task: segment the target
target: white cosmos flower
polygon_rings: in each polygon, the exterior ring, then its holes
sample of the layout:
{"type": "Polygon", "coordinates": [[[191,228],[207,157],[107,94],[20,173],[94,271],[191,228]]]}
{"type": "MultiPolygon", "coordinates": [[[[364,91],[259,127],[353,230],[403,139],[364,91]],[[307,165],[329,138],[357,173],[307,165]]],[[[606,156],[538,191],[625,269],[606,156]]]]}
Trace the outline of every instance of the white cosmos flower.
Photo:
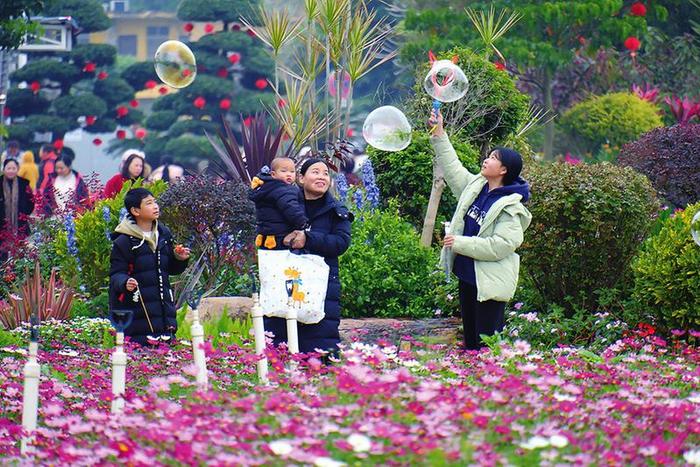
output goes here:
{"type": "Polygon", "coordinates": [[[561,435],[554,435],[549,438],[549,442],[553,447],[560,448],[566,447],[569,443],[567,438],[561,435]]]}
{"type": "Polygon", "coordinates": [[[348,465],[346,464],[327,457],[319,457],[314,461],[314,465],[317,467],[342,467],[348,465]]]}
{"type": "Polygon", "coordinates": [[[684,457],[685,461],[692,465],[696,466],[700,466],[700,449],[696,449],[684,453],[683,457],[684,457]]]}
{"type": "Polygon", "coordinates": [[[550,445],[550,441],[546,438],[537,435],[532,437],[525,443],[520,443],[520,447],[524,449],[531,450],[538,449],[546,447],[550,445]]]}
{"type": "Polygon", "coordinates": [[[348,437],[347,441],[352,447],[354,452],[365,452],[370,450],[371,444],[371,440],[364,435],[360,434],[353,434],[348,437]]]}
{"type": "Polygon", "coordinates": [[[285,456],[292,452],[293,448],[291,444],[284,440],[276,440],[269,443],[268,444],[269,447],[274,454],[280,456],[285,456]]]}

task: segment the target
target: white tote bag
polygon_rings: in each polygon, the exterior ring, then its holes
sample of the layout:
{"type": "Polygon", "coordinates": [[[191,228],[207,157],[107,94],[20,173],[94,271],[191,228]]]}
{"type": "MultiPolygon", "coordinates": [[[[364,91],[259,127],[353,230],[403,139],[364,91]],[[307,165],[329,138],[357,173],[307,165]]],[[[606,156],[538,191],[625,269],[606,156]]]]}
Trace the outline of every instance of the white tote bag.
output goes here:
{"type": "Polygon", "coordinates": [[[287,314],[288,300],[291,295],[292,306],[297,309],[298,321],[305,324],[312,324],[317,323],[323,319],[329,272],[329,267],[321,256],[306,254],[300,255],[292,253],[288,250],[258,250],[258,259],[260,282],[260,304],[264,314],[268,316],[285,318],[287,314]]]}

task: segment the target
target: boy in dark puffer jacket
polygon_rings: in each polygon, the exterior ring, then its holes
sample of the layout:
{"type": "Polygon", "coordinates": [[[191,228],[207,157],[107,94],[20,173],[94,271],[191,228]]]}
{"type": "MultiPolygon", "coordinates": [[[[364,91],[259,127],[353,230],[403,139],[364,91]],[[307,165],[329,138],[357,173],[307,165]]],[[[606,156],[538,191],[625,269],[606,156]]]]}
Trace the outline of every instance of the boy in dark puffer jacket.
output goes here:
{"type": "Polygon", "coordinates": [[[266,167],[252,180],[249,198],[255,203],[257,224],[255,244],[259,248],[272,250],[287,249],[283,242],[284,237],[295,230],[304,230],[308,225],[308,220],[303,206],[299,201],[300,190],[295,183],[296,177],[296,171],[293,159],[284,157],[272,159],[271,170],[266,167]]]}
{"type": "Polygon", "coordinates": [[[128,190],[124,202],[128,215],[117,227],[112,235],[113,245],[110,260],[110,283],[109,296],[111,309],[129,309],[133,311],[133,321],[125,331],[125,335],[130,336],[132,341],[142,344],[169,341],[174,338],[177,326],[174,296],[169,281],[169,274],[181,274],[186,269],[191,250],[180,245],[175,246],[169,229],[158,222],[159,208],[155,199],[149,191],[143,188],[128,190]]]}

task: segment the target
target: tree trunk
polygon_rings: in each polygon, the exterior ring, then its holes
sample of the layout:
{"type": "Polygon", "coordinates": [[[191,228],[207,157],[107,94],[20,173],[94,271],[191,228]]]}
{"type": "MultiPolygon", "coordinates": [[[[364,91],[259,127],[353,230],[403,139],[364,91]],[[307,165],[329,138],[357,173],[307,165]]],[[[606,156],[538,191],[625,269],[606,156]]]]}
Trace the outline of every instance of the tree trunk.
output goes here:
{"type": "Polygon", "coordinates": [[[421,246],[430,247],[435,229],[435,225],[440,201],[442,193],[445,187],[444,173],[441,167],[438,166],[435,160],[433,162],[433,180],[430,197],[424,220],[420,242],[421,246]]]}
{"type": "MultiPolygon", "coordinates": [[[[552,119],[546,123],[544,129],[544,148],[543,146],[544,158],[551,161],[553,154],[554,124],[554,120],[552,119]]],[[[545,109],[552,115],[554,115],[552,100],[552,76],[550,71],[546,70],[544,73],[544,77],[543,88],[545,109]]]]}

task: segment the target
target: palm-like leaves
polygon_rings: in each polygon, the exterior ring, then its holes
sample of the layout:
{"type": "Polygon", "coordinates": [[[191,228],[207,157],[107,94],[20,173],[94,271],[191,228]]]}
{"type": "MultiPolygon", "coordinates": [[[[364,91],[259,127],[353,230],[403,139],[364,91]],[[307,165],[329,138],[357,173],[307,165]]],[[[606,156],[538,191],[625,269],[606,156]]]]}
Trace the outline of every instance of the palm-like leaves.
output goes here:
{"type": "MultiPolygon", "coordinates": [[[[250,119],[250,123],[242,125],[241,138],[242,150],[227,121],[223,120],[224,133],[218,131],[220,145],[205,131],[206,136],[223,162],[223,174],[228,178],[241,181],[248,184],[263,166],[270,164],[280,151],[281,142],[284,134],[284,129],[280,128],[276,132],[268,126],[262,114],[256,114],[254,118],[250,119]]],[[[286,150],[282,151],[281,155],[287,157],[293,152],[294,146],[290,144],[286,150]]]]}
{"type": "Polygon", "coordinates": [[[521,19],[522,15],[518,12],[510,13],[506,18],[507,10],[503,10],[497,15],[494,7],[492,4],[487,12],[482,11],[478,12],[469,8],[464,9],[466,13],[481,37],[487,49],[492,49],[505,64],[505,58],[495,45],[498,40],[521,19]]]}
{"type": "Polygon", "coordinates": [[[288,10],[270,10],[260,6],[258,14],[259,23],[263,26],[258,27],[253,25],[253,22],[241,17],[241,20],[245,26],[254,31],[257,37],[273,50],[273,55],[279,55],[280,50],[287,44],[294,40],[298,36],[301,31],[302,19],[292,20],[288,10]]]}

